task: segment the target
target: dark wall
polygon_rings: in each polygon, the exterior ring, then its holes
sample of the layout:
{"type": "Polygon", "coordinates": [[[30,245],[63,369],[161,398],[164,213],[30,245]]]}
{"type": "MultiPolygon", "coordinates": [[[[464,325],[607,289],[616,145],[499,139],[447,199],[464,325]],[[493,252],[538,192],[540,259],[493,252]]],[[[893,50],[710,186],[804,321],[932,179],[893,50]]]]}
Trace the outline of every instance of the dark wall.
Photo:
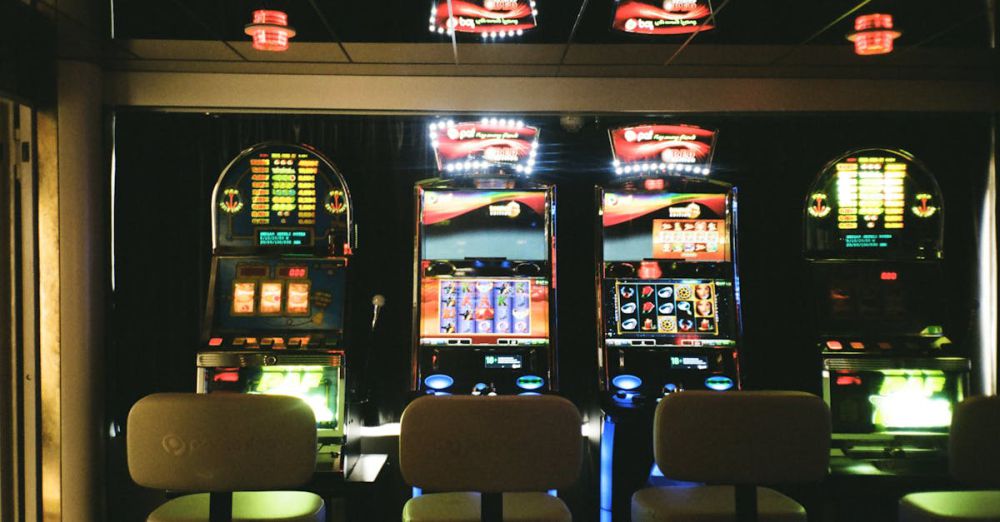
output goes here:
{"type": "MultiPolygon", "coordinates": [[[[211,190],[221,169],[243,149],[263,140],[277,140],[309,143],[330,157],[346,178],[354,198],[360,243],[354,262],[349,315],[355,360],[364,349],[371,358],[374,399],[381,422],[397,420],[405,399],[409,378],[414,213],[413,183],[436,174],[427,135],[427,118],[416,116],[227,115],[118,112],[115,121],[115,277],[108,354],[108,412],[120,423],[140,396],[159,391],[193,391],[195,382],[194,364],[209,275],[211,190]],[[381,293],[388,299],[375,337],[367,335],[371,295],[381,293]]],[[[937,177],[945,198],[945,295],[926,297],[940,301],[946,334],[961,347],[974,338],[975,280],[977,265],[977,225],[990,148],[988,117],[971,115],[877,114],[709,114],[655,119],[691,123],[720,129],[713,174],[739,187],[739,253],[743,287],[745,384],[750,388],[785,388],[819,392],[819,357],[810,333],[802,244],[802,206],[810,183],[824,164],[848,149],[870,146],[905,149],[924,162],[937,177]]],[[[571,134],[560,127],[556,116],[530,118],[541,127],[541,178],[558,186],[558,327],[562,392],[587,412],[596,412],[596,326],[594,316],[594,184],[608,180],[610,161],[607,127],[654,119],[650,117],[590,116],[582,130],[571,134]]],[[[111,444],[112,480],[119,473],[121,444],[111,444]]]]}

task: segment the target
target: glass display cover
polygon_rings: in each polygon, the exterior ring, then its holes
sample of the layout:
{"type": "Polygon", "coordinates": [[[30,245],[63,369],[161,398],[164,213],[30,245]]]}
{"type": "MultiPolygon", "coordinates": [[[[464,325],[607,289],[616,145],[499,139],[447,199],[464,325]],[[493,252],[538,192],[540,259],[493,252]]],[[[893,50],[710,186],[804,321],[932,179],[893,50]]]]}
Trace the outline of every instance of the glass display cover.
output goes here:
{"type": "Polygon", "coordinates": [[[939,258],[942,244],[942,197],[934,177],[909,155],[898,151],[869,149],[847,154],[828,165],[811,187],[805,209],[806,252],[831,258],[838,254],[844,257],[894,257],[939,258]]]}
{"type": "Polygon", "coordinates": [[[607,301],[607,336],[615,338],[665,338],[669,339],[700,338],[730,338],[732,333],[731,318],[727,316],[732,286],[728,281],[708,279],[614,279],[606,281],[607,301]]]}
{"type": "Polygon", "coordinates": [[[938,369],[893,368],[885,369],[834,370],[830,376],[829,389],[833,428],[835,433],[865,433],[948,432],[954,407],[964,398],[963,373],[938,369]]]}
{"type": "Polygon", "coordinates": [[[513,260],[526,260],[543,261],[548,259],[549,247],[546,231],[546,191],[501,190],[447,191],[428,190],[423,192],[421,219],[422,258],[428,260],[455,260],[481,258],[503,258],[513,260]]]}
{"type": "Polygon", "coordinates": [[[540,278],[527,279],[481,278],[424,278],[421,285],[421,320],[420,333],[422,338],[453,339],[468,339],[472,345],[495,344],[500,338],[548,339],[548,280],[540,278]]]}
{"type": "Polygon", "coordinates": [[[726,194],[628,193],[607,192],[604,197],[603,210],[604,242],[604,258],[605,262],[653,259],[680,260],[698,262],[722,262],[731,260],[726,194]]]}

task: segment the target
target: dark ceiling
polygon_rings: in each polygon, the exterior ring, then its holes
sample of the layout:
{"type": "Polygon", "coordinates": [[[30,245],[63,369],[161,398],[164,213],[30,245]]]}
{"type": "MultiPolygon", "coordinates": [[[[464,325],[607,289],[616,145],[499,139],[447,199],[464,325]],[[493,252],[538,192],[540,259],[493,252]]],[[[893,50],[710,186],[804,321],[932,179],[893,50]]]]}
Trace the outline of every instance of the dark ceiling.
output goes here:
{"type": "MultiPolygon", "coordinates": [[[[154,39],[238,41],[248,39],[242,32],[254,9],[264,7],[281,9],[289,14],[290,24],[299,32],[294,41],[311,42],[374,42],[437,43],[450,42],[450,37],[429,33],[427,21],[431,0],[270,0],[112,0],[115,37],[119,39],[154,39]]],[[[858,1],[830,0],[715,0],[717,28],[697,35],[691,44],[740,45],[797,45],[801,44],[848,45],[844,37],[851,30],[855,14],[887,12],[894,14],[896,26],[904,33],[897,43],[898,48],[931,47],[988,48],[991,32],[986,0],[863,0],[857,12],[858,1]]],[[[652,37],[629,35],[610,30],[614,0],[537,0],[539,27],[516,40],[525,43],[561,43],[600,44],[629,43],[683,43],[688,35],[652,37]]],[[[476,36],[459,34],[459,43],[480,41],[476,36]]]]}

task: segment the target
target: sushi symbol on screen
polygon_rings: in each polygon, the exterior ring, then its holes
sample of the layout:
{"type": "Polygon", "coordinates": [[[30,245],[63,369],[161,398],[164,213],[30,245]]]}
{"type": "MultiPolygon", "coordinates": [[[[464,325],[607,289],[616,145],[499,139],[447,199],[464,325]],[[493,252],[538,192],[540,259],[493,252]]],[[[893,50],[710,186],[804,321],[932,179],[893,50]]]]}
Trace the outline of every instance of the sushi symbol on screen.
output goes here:
{"type": "Polygon", "coordinates": [[[632,318],[622,321],[621,326],[623,330],[635,330],[638,323],[636,319],[632,318]]]}
{"type": "Polygon", "coordinates": [[[621,296],[625,299],[631,299],[634,295],[635,291],[633,287],[627,286],[623,286],[620,290],[621,296]]]}
{"type": "Polygon", "coordinates": [[[625,303],[625,304],[621,306],[621,312],[624,314],[633,314],[636,310],[636,304],[634,303],[625,303]]]}

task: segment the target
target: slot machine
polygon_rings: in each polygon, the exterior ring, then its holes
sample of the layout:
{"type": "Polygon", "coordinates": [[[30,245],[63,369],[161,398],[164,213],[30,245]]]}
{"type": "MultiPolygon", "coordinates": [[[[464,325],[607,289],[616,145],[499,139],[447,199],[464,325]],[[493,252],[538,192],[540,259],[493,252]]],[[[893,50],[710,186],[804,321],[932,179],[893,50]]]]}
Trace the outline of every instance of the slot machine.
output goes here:
{"type": "Polygon", "coordinates": [[[968,394],[970,363],[943,333],[944,307],[941,302],[945,281],[942,269],[944,209],[942,194],[933,175],[911,155],[903,151],[871,148],[848,152],[827,164],[810,187],[804,210],[804,247],[809,269],[817,346],[821,353],[823,392],[832,414],[834,455],[864,462],[873,467],[872,473],[893,472],[909,466],[943,469],[947,434],[954,406],[968,394]]]}
{"type": "Polygon", "coordinates": [[[347,442],[345,311],[349,263],[354,239],[350,194],[343,177],[331,162],[309,146],[268,143],[251,147],[240,154],[221,172],[212,194],[212,259],[201,348],[197,355],[197,389],[199,393],[227,392],[292,395],[308,403],[316,416],[318,433],[318,472],[349,473],[352,453],[344,450],[347,442]]]}
{"type": "Polygon", "coordinates": [[[414,338],[412,346],[412,390],[420,394],[536,394],[557,389],[556,346],[554,335],[555,301],[555,187],[531,181],[538,144],[538,129],[513,120],[491,118],[476,122],[437,121],[429,126],[438,166],[444,177],[426,180],[415,186],[417,218],[415,239],[414,338]]]}
{"type": "Polygon", "coordinates": [[[610,130],[615,180],[596,190],[599,213],[597,276],[600,380],[603,413],[601,446],[600,499],[603,519],[628,520],[629,497],[655,474],[652,451],[652,423],[655,406],[664,395],[694,389],[725,391],[740,388],[739,353],[741,327],[736,246],[736,187],[710,178],[711,159],[716,132],[690,125],[641,125],[610,130]]]}

